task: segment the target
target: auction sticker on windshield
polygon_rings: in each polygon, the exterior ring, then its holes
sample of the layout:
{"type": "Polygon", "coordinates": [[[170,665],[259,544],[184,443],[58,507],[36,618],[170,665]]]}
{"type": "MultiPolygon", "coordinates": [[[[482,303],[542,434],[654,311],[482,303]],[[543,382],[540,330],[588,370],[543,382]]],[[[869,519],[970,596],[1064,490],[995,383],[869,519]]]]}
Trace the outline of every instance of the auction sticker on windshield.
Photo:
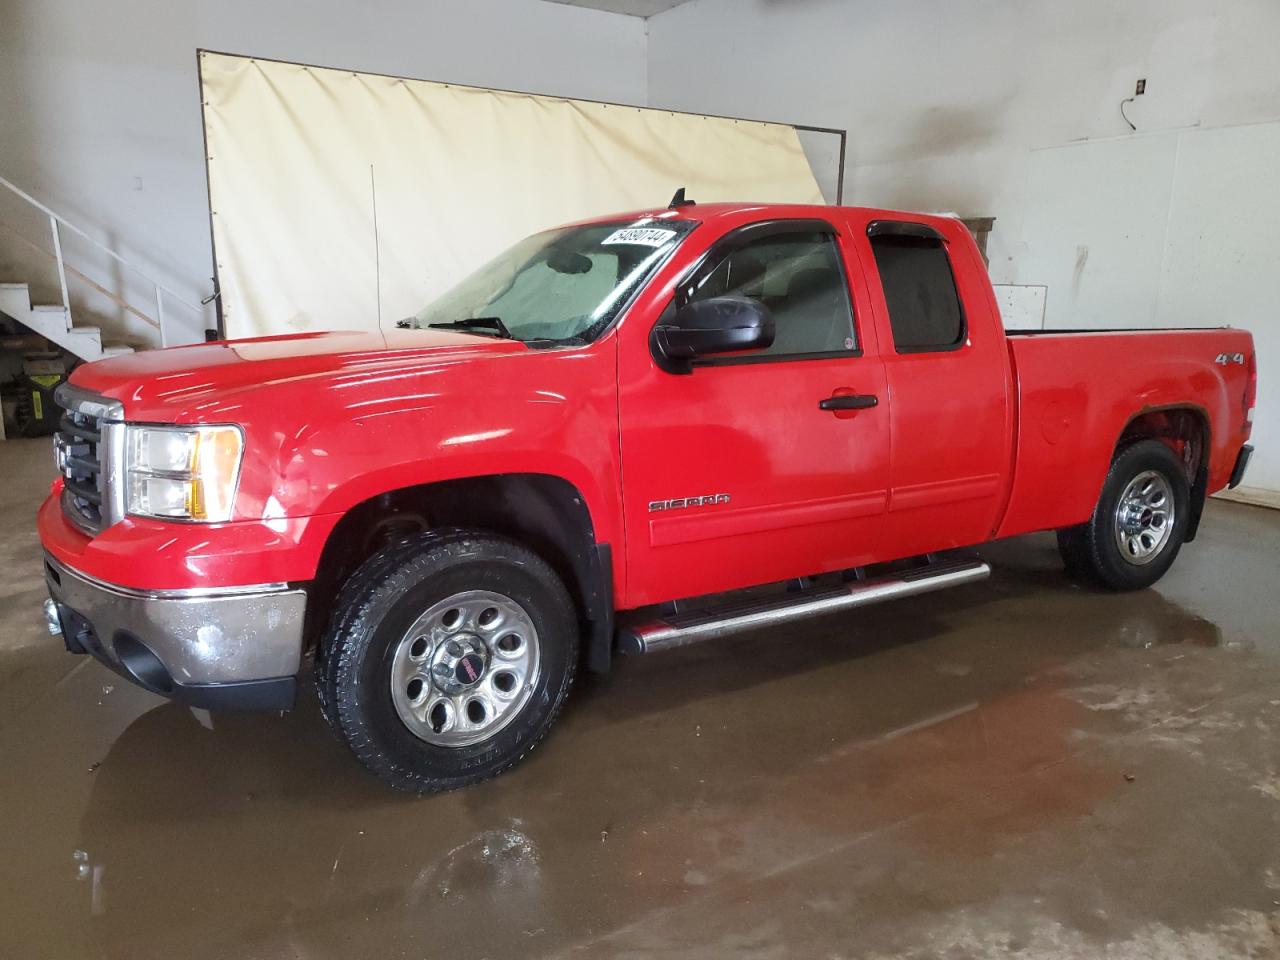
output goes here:
{"type": "Polygon", "coordinates": [[[616,231],[602,241],[602,245],[621,244],[641,245],[660,248],[676,236],[676,231],[667,229],[653,228],[624,228],[616,231]]]}

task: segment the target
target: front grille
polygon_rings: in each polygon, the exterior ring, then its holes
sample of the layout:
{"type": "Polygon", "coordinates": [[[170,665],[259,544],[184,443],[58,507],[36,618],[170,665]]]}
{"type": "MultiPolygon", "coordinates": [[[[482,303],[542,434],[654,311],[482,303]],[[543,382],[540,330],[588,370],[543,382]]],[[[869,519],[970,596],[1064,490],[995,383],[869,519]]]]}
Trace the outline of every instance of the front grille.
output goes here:
{"type": "Polygon", "coordinates": [[[64,478],[64,489],[62,503],[64,511],[76,525],[91,532],[98,532],[103,527],[100,450],[102,437],[98,418],[72,410],[67,410],[61,419],[55,442],[60,469],[64,478]]]}
{"type": "Polygon", "coordinates": [[[122,410],[119,404],[63,384],[55,393],[55,400],[64,411],[54,438],[55,458],[64,483],[61,503],[64,513],[73,524],[92,536],[119,518],[113,504],[110,477],[114,434],[122,429],[122,410]]]}

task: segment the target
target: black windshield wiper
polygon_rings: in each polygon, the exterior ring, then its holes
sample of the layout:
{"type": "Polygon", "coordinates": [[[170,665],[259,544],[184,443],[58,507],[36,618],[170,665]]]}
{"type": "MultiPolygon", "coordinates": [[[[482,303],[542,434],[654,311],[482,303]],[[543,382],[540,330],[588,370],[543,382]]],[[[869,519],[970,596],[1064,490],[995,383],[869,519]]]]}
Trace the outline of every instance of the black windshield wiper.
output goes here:
{"type": "Polygon", "coordinates": [[[507,328],[499,317],[472,317],[452,321],[429,323],[425,326],[430,328],[462,330],[500,337],[500,338],[512,340],[516,339],[507,328]],[[492,333],[485,333],[485,331],[492,331],[492,333]]]}

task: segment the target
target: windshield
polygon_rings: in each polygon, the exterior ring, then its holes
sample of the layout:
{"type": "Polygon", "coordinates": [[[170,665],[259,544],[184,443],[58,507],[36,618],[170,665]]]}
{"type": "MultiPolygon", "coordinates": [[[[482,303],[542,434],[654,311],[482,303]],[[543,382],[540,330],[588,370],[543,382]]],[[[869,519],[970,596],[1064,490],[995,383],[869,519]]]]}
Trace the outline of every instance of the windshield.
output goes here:
{"type": "Polygon", "coordinates": [[[588,342],[601,334],[695,225],[695,221],[646,218],[552,229],[524,239],[482,267],[412,317],[408,327],[448,327],[482,335],[556,344],[588,342]]]}

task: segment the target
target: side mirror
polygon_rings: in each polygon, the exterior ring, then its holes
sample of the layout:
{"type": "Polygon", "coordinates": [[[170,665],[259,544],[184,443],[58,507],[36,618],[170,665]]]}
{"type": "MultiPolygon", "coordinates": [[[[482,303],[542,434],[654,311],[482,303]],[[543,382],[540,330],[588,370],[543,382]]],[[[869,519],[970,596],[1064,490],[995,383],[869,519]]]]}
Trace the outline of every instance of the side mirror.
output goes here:
{"type": "Polygon", "coordinates": [[[768,309],[759,300],[737,295],[717,297],[689,303],[680,308],[669,321],[655,326],[650,337],[653,356],[661,368],[671,373],[689,373],[695,358],[723,353],[766,348],[773,344],[775,333],[774,321],[768,309]]]}

